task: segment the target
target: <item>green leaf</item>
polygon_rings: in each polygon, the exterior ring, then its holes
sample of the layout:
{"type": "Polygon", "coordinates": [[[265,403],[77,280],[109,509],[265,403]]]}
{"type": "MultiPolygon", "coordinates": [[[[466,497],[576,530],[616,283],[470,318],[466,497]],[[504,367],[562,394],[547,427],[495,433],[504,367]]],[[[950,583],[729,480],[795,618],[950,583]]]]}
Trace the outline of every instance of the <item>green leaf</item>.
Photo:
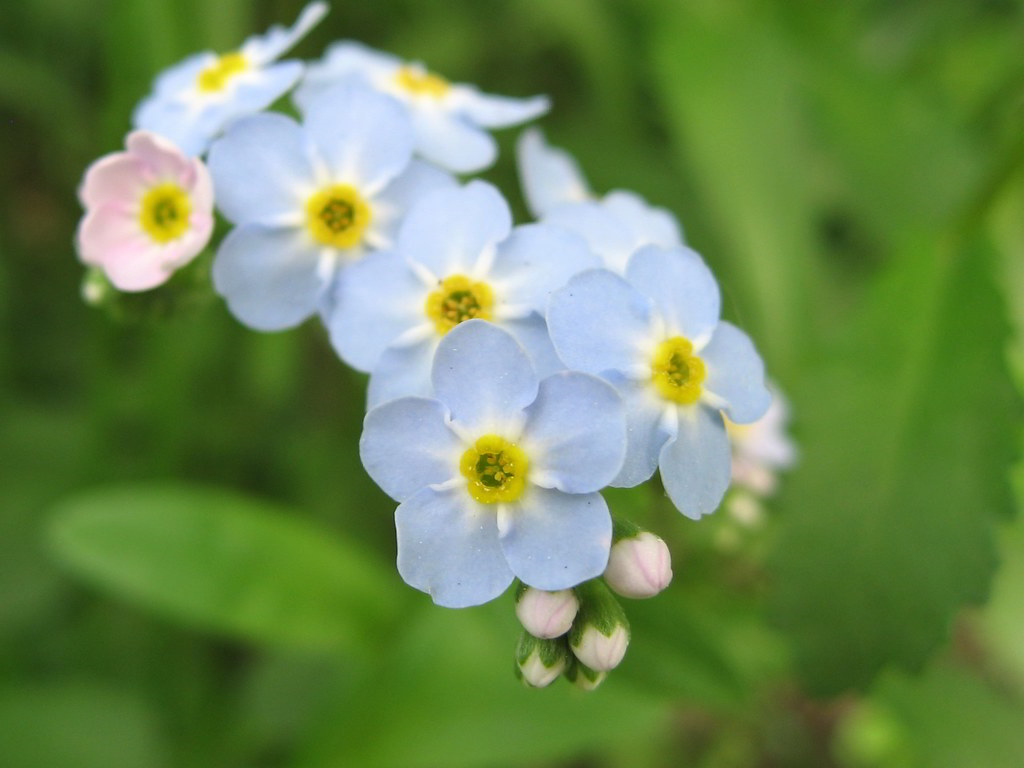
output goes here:
{"type": "Polygon", "coordinates": [[[0,733],[2,737],[2,762],[5,768],[53,768],[57,766],[73,766],[77,768],[160,768],[167,765],[166,752],[159,740],[159,722],[144,702],[125,692],[95,684],[66,682],[51,686],[21,686],[0,689],[0,733]]]}
{"type": "Polygon", "coordinates": [[[960,768],[964,766],[984,766],[988,768],[1017,768],[1024,763],[1024,705],[1005,693],[995,690],[980,679],[957,667],[936,664],[920,677],[910,678],[904,675],[894,675],[883,680],[876,696],[901,724],[903,737],[918,759],[918,764],[930,768],[960,768]]]}
{"type": "Polygon", "coordinates": [[[1007,332],[1001,299],[991,279],[991,252],[985,244],[948,244],[907,254],[885,278],[849,333],[824,350],[794,398],[800,422],[803,463],[791,480],[772,560],[776,579],[774,601],[777,617],[795,641],[797,659],[808,686],[830,692],[865,684],[888,661],[916,669],[947,634],[950,619],[960,605],[983,599],[994,567],[992,534],[995,517],[1012,509],[1006,475],[1013,456],[1018,404],[1003,361],[1007,332]]]}
{"type": "Polygon", "coordinates": [[[437,609],[423,598],[420,610],[411,614],[391,647],[381,650],[381,665],[340,696],[320,731],[307,741],[307,752],[296,764],[302,768],[353,765],[369,768],[396,766],[407,768],[469,768],[548,763],[572,758],[584,750],[596,755],[613,746],[649,743],[664,728],[671,711],[670,705],[625,686],[615,673],[594,693],[583,693],[561,678],[544,690],[526,689],[513,675],[513,659],[519,631],[508,599],[478,608],[455,611],[437,609]]]}
{"type": "Polygon", "coordinates": [[[695,3],[664,3],[652,37],[653,70],[658,91],[676,151],[694,175],[717,237],[721,238],[722,253],[707,253],[713,264],[723,255],[732,285],[742,292],[742,309],[752,315],[742,323],[753,330],[777,366],[790,365],[797,352],[803,326],[801,318],[807,292],[802,289],[811,276],[814,245],[806,177],[796,170],[809,164],[796,93],[796,63],[769,20],[736,4],[699,2],[695,3]]]}
{"type": "Polygon", "coordinates": [[[264,643],[322,647],[360,647],[371,642],[395,622],[403,597],[396,574],[332,531],[322,530],[265,503],[222,490],[166,485],[140,485],[93,491],[60,503],[55,511],[50,537],[53,550],[61,562],[82,578],[113,593],[186,623],[264,643]]]}

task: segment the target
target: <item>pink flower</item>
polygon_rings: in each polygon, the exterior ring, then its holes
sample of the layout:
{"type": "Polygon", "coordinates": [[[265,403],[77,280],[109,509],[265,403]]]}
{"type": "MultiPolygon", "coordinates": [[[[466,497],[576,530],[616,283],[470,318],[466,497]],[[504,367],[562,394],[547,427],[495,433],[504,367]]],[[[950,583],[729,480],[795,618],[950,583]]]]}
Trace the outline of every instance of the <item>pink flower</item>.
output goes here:
{"type": "Polygon", "coordinates": [[[75,241],[83,263],[100,267],[114,286],[123,291],[144,291],[162,284],[179,268],[196,256],[208,242],[213,230],[213,186],[209,172],[200,160],[187,157],[173,144],[155,134],[136,130],[126,137],[126,152],[111,153],[97,160],[86,171],[78,196],[87,211],[79,225],[75,241]]]}

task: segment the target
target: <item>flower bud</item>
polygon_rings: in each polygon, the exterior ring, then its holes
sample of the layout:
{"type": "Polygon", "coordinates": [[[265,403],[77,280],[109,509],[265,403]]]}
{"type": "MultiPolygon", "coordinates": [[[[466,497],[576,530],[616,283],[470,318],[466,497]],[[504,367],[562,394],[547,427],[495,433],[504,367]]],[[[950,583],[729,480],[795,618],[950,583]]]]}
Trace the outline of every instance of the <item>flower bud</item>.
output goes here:
{"type": "Polygon", "coordinates": [[[623,610],[603,582],[595,580],[579,585],[576,589],[581,608],[569,634],[570,649],[578,660],[595,671],[609,671],[621,662],[629,642],[629,625],[623,610]]]}
{"type": "Polygon", "coordinates": [[[545,687],[555,680],[565,669],[568,656],[563,639],[547,639],[537,638],[524,631],[520,636],[515,655],[517,676],[528,686],[537,688],[545,687]]]}
{"type": "Polygon", "coordinates": [[[665,588],[672,579],[671,558],[667,545],[661,538],[649,532],[642,531],[635,536],[619,540],[611,548],[608,565],[604,575],[605,580],[614,592],[624,597],[637,599],[653,597],[665,588]]]}
{"type": "Polygon", "coordinates": [[[576,615],[579,605],[578,601],[572,590],[563,590],[550,592],[529,587],[521,584],[516,594],[516,614],[523,627],[533,636],[539,638],[555,638],[568,632],[576,615]]]}
{"type": "Polygon", "coordinates": [[[607,672],[594,670],[586,666],[573,657],[567,665],[564,673],[567,680],[583,690],[587,691],[591,691],[597,688],[604,680],[607,676],[607,672]]]}

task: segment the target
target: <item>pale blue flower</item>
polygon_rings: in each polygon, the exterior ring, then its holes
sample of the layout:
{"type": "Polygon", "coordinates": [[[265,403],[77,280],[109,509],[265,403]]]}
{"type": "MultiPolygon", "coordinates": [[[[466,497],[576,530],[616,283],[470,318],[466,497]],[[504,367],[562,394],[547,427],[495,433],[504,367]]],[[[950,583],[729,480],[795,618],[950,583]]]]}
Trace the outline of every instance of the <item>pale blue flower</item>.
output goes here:
{"type": "Polygon", "coordinates": [[[629,257],[643,246],[650,245],[672,248],[683,245],[682,231],[675,217],[666,210],[651,205],[635,193],[623,190],[613,190],[600,199],[594,195],[574,158],[565,151],[547,144],[541,131],[535,128],[524,132],[517,143],[517,159],[521,183],[528,205],[535,216],[541,220],[578,233],[585,238],[591,249],[601,257],[605,267],[619,274],[624,274],[629,257]]]}
{"type": "Polygon", "coordinates": [[[461,173],[475,172],[490,166],[497,156],[497,145],[486,129],[512,126],[535,118],[549,110],[549,100],[543,96],[520,99],[484,94],[471,85],[451,83],[415,62],[405,62],[392,55],[376,51],[357,42],[343,41],[330,46],[321,62],[310,65],[294,97],[301,110],[320,91],[341,79],[356,77],[381,91],[401,100],[408,110],[415,128],[417,152],[426,159],[450,170],[461,173]]]}
{"type": "Polygon", "coordinates": [[[213,284],[238,319],[257,330],[278,330],[294,326],[325,306],[329,291],[342,267],[357,262],[367,251],[391,246],[401,219],[411,204],[431,190],[455,184],[450,175],[412,158],[413,131],[403,108],[394,100],[356,83],[347,83],[326,91],[308,105],[302,126],[284,115],[269,113],[241,119],[211,146],[208,164],[214,180],[217,205],[226,218],[237,225],[222,241],[213,265],[213,284]]]}
{"type": "Polygon", "coordinates": [[[581,272],[551,296],[547,316],[551,337],[559,355],[569,368],[601,375],[617,387],[626,404],[629,442],[625,464],[612,485],[627,487],[641,483],[660,467],[662,482],[675,505],[686,515],[695,519],[716,509],[729,484],[730,452],[722,411],[735,423],[750,423],[763,416],[772,399],[765,386],[763,364],[748,336],[720,318],[720,294],[713,276],[698,254],[687,248],[667,250],[648,245],[629,260],[624,278],[604,269],[581,272]]]}
{"type": "Polygon", "coordinates": [[[367,413],[359,452],[367,472],[383,490],[400,503],[396,511],[399,572],[408,584],[430,594],[440,606],[462,607],[484,603],[501,594],[516,576],[531,587],[552,591],[570,588],[605,571],[613,532],[608,508],[598,491],[617,475],[625,454],[626,426],[621,399],[610,385],[588,374],[564,371],[539,380],[523,349],[510,334],[483,320],[470,320],[451,330],[439,345],[432,369],[433,398],[407,397],[387,402],[367,413]]]}
{"type": "Polygon", "coordinates": [[[291,29],[273,26],[263,35],[248,38],[238,50],[220,56],[208,51],[192,55],[163,72],[155,81],[153,92],[138,105],[133,116],[134,127],[160,134],[177,145],[188,155],[200,155],[206,151],[210,141],[236,119],[262,111],[294,86],[302,76],[303,66],[299,61],[275,61],[299,41],[327,14],[327,3],[315,2],[307,5],[291,29]]]}
{"type": "Polygon", "coordinates": [[[336,285],[332,311],[325,317],[332,341],[341,358],[359,370],[372,371],[368,394],[369,408],[395,397],[429,394],[431,362],[440,340],[460,322],[474,318],[490,320],[510,331],[525,348],[541,377],[563,368],[551,345],[543,317],[550,292],[564,284],[573,274],[600,264],[579,236],[547,225],[527,225],[513,228],[509,207],[496,188],[479,180],[465,186],[434,191],[415,205],[401,225],[394,249],[375,253],[348,268],[336,285]]]}

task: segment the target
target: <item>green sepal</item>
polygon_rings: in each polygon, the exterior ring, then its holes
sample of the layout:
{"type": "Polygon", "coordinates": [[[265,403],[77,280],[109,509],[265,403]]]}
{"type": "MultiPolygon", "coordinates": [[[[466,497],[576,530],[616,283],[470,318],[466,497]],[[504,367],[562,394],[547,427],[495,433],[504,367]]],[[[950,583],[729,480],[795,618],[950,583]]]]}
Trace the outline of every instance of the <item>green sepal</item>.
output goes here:
{"type": "Polygon", "coordinates": [[[624,539],[635,538],[645,531],[627,519],[613,515],[613,533],[612,540],[613,544],[624,539]]]}
{"type": "Polygon", "coordinates": [[[570,646],[578,645],[587,626],[592,626],[605,636],[610,638],[618,626],[623,626],[630,638],[630,626],[624,610],[603,580],[596,579],[582,583],[574,588],[579,604],[579,609],[568,635],[570,646]]]}
{"type": "Polygon", "coordinates": [[[515,660],[517,669],[526,662],[533,653],[537,652],[542,663],[547,668],[552,668],[563,658],[571,656],[566,645],[563,637],[548,639],[537,638],[525,631],[520,634],[515,653],[515,660]]]}

